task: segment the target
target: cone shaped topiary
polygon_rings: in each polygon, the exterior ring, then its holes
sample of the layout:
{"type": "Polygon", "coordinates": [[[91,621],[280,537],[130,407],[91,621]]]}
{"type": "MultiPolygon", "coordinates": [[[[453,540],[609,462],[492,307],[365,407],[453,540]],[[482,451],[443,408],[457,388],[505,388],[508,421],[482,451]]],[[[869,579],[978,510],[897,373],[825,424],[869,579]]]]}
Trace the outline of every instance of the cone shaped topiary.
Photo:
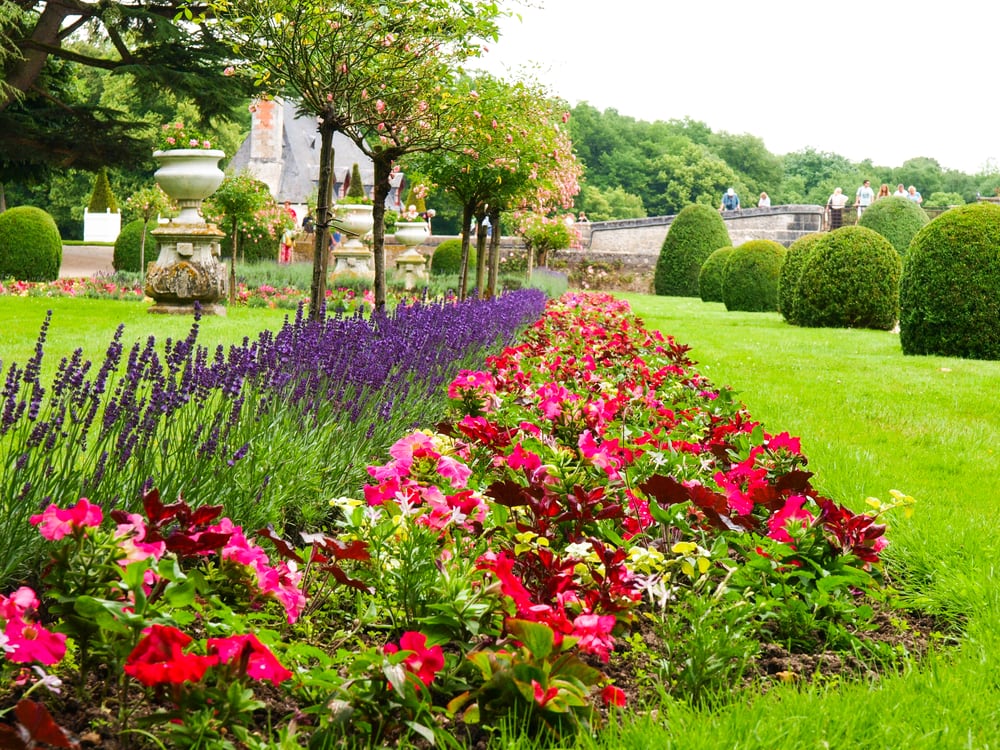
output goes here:
{"type": "Polygon", "coordinates": [[[118,206],[109,184],[106,168],[102,167],[95,176],[95,180],[88,208],[89,213],[105,213],[109,211],[112,213],[118,213],[118,206]]]}
{"type": "Polygon", "coordinates": [[[23,281],[52,281],[57,279],[62,261],[62,240],[57,226],[51,215],[39,208],[28,206],[19,206],[0,213],[0,278],[10,278],[23,281]]]}
{"type": "Polygon", "coordinates": [[[858,226],[866,227],[879,233],[889,241],[901,256],[905,256],[911,241],[918,231],[929,222],[929,217],[922,207],[914,202],[902,197],[889,197],[875,202],[865,210],[858,222],[858,226]]]}
{"type": "Polygon", "coordinates": [[[762,312],[776,311],[778,306],[778,280],[787,249],[780,244],[772,240],[761,239],[749,241],[735,248],[726,261],[723,271],[722,290],[724,302],[728,311],[762,312]]]}
{"type": "Polygon", "coordinates": [[[705,261],[699,274],[699,295],[704,302],[723,302],[723,275],[725,264],[733,250],[733,247],[724,247],[713,251],[705,261]]]}
{"type": "Polygon", "coordinates": [[[938,216],[919,232],[913,240],[904,264],[900,292],[900,339],[903,353],[910,355],[930,354],[1000,361],[1000,206],[985,202],[957,207],[938,216]]]}
{"type": "Polygon", "coordinates": [[[699,297],[699,276],[702,265],[715,250],[732,245],[725,223],[717,211],[709,205],[691,204],[683,209],[674,219],[663,242],[654,275],[654,290],[657,295],[688,296],[699,297]]]}
{"type": "Polygon", "coordinates": [[[816,243],[824,237],[826,233],[812,233],[799,238],[789,247],[784,260],[779,277],[778,292],[778,309],[786,321],[793,324],[798,324],[794,311],[798,283],[802,268],[805,262],[816,243]]]}
{"type": "Polygon", "coordinates": [[[794,305],[795,315],[801,325],[815,327],[844,327],[889,330],[894,327],[899,315],[899,283],[902,262],[899,255],[887,239],[865,227],[843,227],[828,234],[816,243],[802,267],[794,305]]]}

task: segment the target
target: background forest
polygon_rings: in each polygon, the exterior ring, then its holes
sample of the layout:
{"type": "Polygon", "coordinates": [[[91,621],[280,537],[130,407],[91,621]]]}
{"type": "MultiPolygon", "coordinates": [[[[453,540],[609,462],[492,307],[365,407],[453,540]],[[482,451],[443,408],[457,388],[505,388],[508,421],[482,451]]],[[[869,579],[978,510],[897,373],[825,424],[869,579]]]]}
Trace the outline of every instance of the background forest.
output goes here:
{"type": "MultiPolygon", "coordinates": [[[[146,16],[134,13],[120,22],[131,26],[121,38],[137,40],[124,66],[113,46],[95,35],[62,39],[61,55],[50,55],[25,96],[13,97],[0,85],[0,207],[29,204],[42,207],[53,215],[65,240],[82,239],[83,216],[99,167],[107,166],[111,188],[120,202],[153,180],[152,140],[160,124],[178,119],[198,123],[230,157],[248,133],[250,91],[222,73],[227,50],[215,40],[183,36],[178,25],[155,13],[155,2],[146,16]],[[176,73],[180,43],[193,51],[185,78],[159,76],[167,60],[176,73]]],[[[755,206],[759,193],[766,190],[773,204],[824,204],[837,185],[850,197],[865,178],[877,189],[881,183],[915,185],[929,208],[967,203],[982,195],[994,195],[1000,184],[1000,165],[988,164],[976,175],[945,169],[931,156],[917,156],[896,167],[854,162],[842,156],[810,148],[782,155],[770,153],[759,136],[712,131],[705,123],[690,119],[646,122],[583,102],[569,109],[568,129],[585,176],[575,206],[593,221],[674,214],[690,202],[717,204],[721,193],[732,185],[746,206],[755,206]]],[[[457,235],[462,210],[439,187],[427,200],[436,210],[435,233],[457,235]]],[[[0,56],[7,82],[16,82],[19,74],[17,58],[0,56]]],[[[7,17],[8,37],[17,22],[7,17]]]]}

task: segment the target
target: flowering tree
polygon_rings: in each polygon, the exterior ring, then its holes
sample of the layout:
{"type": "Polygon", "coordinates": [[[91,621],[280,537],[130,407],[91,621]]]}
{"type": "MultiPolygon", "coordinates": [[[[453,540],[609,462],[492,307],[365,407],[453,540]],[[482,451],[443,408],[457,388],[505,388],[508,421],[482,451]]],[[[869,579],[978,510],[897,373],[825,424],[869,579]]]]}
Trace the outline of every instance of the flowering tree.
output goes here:
{"type": "Polygon", "coordinates": [[[530,206],[548,205],[557,200],[569,206],[576,191],[580,168],[575,162],[568,136],[560,129],[561,119],[544,90],[536,84],[520,81],[513,83],[487,75],[482,75],[473,81],[463,82],[475,104],[473,115],[465,121],[458,141],[467,144],[459,150],[439,151],[422,156],[419,161],[420,169],[463,206],[463,238],[461,296],[466,294],[468,287],[469,229],[474,220],[479,229],[476,287],[489,293],[495,288],[499,258],[500,212],[530,206]],[[486,259],[483,221],[488,215],[494,231],[489,256],[489,283],[485,280],[486,259]]]}
{"type": "Polygon", "coordinates": [[[125,206],[128,210],[133,211],[142,219],[144,228],[141,234],[140,245],[140,271],[145,273],[145,258],[146,226],[151,219],[159,215],[167,209],[170,204],[169,196],[155,183],[154,185],[143,188],[130,196],[125,202],[125,206]]]}
{"type": "MultiPolygon", "coordinates": [[[[300,100],[300,111],[316,116],[321,139],[316,233],[310,315],[317,318],[324,298],[327,263],[327,246],[332,194],[334,154],[333,134],[340,131],[367,140],[382,119],[376,103],[395,93],[389,88],[408,80],[408,70],[444,55],[477,54],[479,39],[495,38],[499,4],[492,0],[389,0],[377,4],[359,0],[348,0],[332,5],[324,0],[218,0],[218,13],[262,92],[274,94],[291,93],[300,100]]],[[[397,156],[384,149],[382,169],[397,156]]]]}
{"type": "Polygon", "coordinates": [[[527,249],[529,266],[530,270],[534,257],[537,255],[539,265],[546,266],[551,252],[558,250],[579,245],[580,236],[571,215],[561,216],[547,216],[538,212],[519,215],[517,232],[523,239],[527,249]]]}

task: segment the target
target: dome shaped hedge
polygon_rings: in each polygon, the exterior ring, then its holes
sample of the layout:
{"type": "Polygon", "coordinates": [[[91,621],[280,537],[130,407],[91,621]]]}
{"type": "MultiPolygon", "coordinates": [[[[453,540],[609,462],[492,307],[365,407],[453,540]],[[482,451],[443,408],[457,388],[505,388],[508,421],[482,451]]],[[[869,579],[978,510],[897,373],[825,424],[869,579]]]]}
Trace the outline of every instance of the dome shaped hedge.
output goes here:
{"type": "MultiPolygon", "coordinates": [[[[115,242],[112,262],[113,268],[117,271],[144,272],[140,262],[141,241],[143,224],[142,219],[136,219],[126,224],[121,230],[115,242]]],[[[157,247],[154,239],[150,232],[157,227],[157,219],[151,219],[146,226],[146,237],[144,249],[144,259],[146,264],[157,258],[157,247]]]]}
{"type": "Polygon", "coordinates": [[[1000,359],[1000,206],[988,203],[977,203],[954,208],[937,217],[916,235],[906,256],[900,287],[900,338],[903,354],[931,354],[993,360],[1000,359]]]}
{"type": "Polygon", "coordinates": [[[779,243],[772,240],[759,239],[749,241],[735,248],[726,262],[723,272],[722,293],[727,310],[753,312],[776,311],[778,306],[778,280],[787,250],[779,243]]]}
{"type": "Polygon", "coordinates": [[[19,206],[0,213],[0,278],[11,278],[23,281],[51,281],[57,279],[62,261],[62,239],[55,221],[48,213],[37,207],[19,206]]]}
{"type": "Polygon", "coordinates": [[[794,305],[801,270],[805,262],[816,243],[827,235],[819,232],[805,235],[801,237],[790,245],[786,254],[779,277],[778,290],[778,309],[786,321],[793,324],[798,324],[794,312],[794,305]]]}
{"type": "Polygon", "coordinates": [[[724,221],[715,208],[702,204],[693,204],[685,207],[673,220],[661,248],[654,275],[654,290],[657,295],[684,296],[699,297],[699,275],[702,266],[711,253],[720,248],[732,245],[724,221]]]}
{"type": "Polygon", "coordinates": [[[902,197],[889,197],[875,202],[865,210],[858,222],[858,226],[866,227],[877,232],[889,241],[901,256],[905,256],[911,241],[918,231],[929,222],[929,217],[922,207],[914,202],[902,197]]]}
{"type": "Polygon", "coordinates": [[[713,251],[704,262],[700,270],[698,284],[699,294],[703,302],[723,302],[723,273],[725,264],[734,248],[730,246],[713,251]]]}
{"type": "Polygon", "coordinates": [[[794,315],[803,326],[852,327],[888,330],[894,327],[899,315],[899,283],[902,262],[899,255],[886,238],[866,227],[844,227],[828,234],[816,243],[802,267],[794,303],[794,315]]]}
{"type": "MultiPolygon", "coordinates": [[[[435,248],[431,261],[431,274],[436,275],[448,275],[461,273],[461,239],[450,239],[442,242],[435,248]]],[[[470,274],[475,268],[477,256],[475,245],[470,243],[469,254],[469,264],[470,274]]]]}

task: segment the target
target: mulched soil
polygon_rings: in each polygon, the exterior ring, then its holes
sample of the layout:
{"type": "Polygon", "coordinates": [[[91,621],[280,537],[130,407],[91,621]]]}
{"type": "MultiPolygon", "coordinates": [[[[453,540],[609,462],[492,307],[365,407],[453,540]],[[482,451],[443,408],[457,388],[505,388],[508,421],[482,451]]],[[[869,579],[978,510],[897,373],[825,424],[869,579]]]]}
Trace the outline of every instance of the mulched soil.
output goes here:
{"type": "MultiPolygon", "coordinates": [[[[752,661],[740,687],[749,691],[766,692],[770,686],[784,682],[836,678],[868,680],[877,679],[881,673],[855,655],[828,651],[816,653],[794,653],[777,643],[761,643],[758,656],[752,661]]],[[[120,705],[114,696],[101,704],[78,700],[66,691],[61,697],[32,695],[45,703],[58,723],[69,731],[81,748],[101,748],[105,750],[126,750],[146,747],[140,738],[119,736],[110,728],[120,705]]],[[[941,623],[928,616],[900,610],[876,612],[874,623],[877,627],[865,633],[866,639],[891,645],[912,659],[920,659],[940,640],[941,623]]],[[[626,693],[630,706],[641,706],[647,697],[643,693],[645,688],[636,678],[634,663],[621,653],[613,653],[608,664],[594,663],[626,693]]],[[[273,720],[294,715],[297,709],[279,690],[266,682],[255,685],[256,696],[268,704],[268,713],[273,720]]],[[[451,730],[463,740],[463,745],[478,750],[486,750],[489,738],[477,727],[451,726],[451,730]]],[[[649,652],[658,654],[657,636],[651,627],[639,626],[649,652]]],[[[100,686],[104,675],[91,675],[92,688],[85,694],[94,695],[101,693],[100,686]]],[[[9,705],[16,700],[16,696],[0,696],[0,705],[9,705]]],[[[142,698],[137,692],[124,698],[128,702],[137,702],[142,698]]],[[[8,749],[0,735],[0,750],[8,749]]],[[[0,720],[0,724],[13,718],[8,715],[0,720]]]]}

